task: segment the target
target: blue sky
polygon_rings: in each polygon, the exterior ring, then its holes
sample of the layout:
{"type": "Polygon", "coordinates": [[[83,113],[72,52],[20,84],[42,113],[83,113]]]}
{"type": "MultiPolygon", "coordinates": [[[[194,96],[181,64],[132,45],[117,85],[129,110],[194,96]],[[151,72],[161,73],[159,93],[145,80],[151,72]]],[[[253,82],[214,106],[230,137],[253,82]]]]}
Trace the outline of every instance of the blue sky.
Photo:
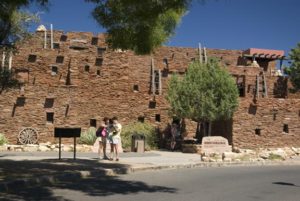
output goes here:
{"type": "MultiPolygon", "coordinates": [[[[180,25],[177,29],[175,34],[166,45],[172,46],[193,47],[197,47],[199,42],[209,48],[232,49],[246,49],[251,47],[260,48],[285,50],[286,54],[292,48],[300,41],[300,0],[207,0],[205,4],[198,2],[202,0],[195,0],[192,5],[188,13],[184,16],[180,25]]],[[[90,14],[93,8],[93,4],[84,2],[84,0],[50,0],[51,4],[49,7],[49,11],[45,11],[40,15],[41,19],[41,23],[50,26],[51,22],[55,29],[67,31],[77,31],[102,32],[106,31],[102,27],[97,24],[90,14]]],[[[38,8],[33,6],[29,10],[37,12],[38,8]]]]}

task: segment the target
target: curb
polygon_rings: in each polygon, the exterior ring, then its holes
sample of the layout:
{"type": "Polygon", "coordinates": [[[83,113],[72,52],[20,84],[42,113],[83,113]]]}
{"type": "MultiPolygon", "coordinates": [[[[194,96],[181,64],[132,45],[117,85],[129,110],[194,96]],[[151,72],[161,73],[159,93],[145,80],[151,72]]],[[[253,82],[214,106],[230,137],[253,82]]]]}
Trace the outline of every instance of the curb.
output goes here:
{"type": "Polygon", "coordinates": [[[53,184],[60,181],[64,181],[72,179],[79,179],[86,178],[92,175],[97,176],[116,176],[122,174],[128,174],[136,172],[147,171],[155,171],[160,170],[192,168],[197,168],[204,167],[202,168],[213,167],[230,167],[253,166],[271,166],[286,165],[284,166],[291,165],[300,165],[300,161],[263,161],[261,162],[201,162],[190,164],[185,164],[163,165],[156,165],[141,167],[116,168],[109,169],[105,169],[89,171],[65,172],[67,173],[46,176],[42,176],[34,178],[18,179],[11,181],[0,183],[0,192],[11,192],[17,189],[24,187],[32,186],[42,184],[53,184]]]}

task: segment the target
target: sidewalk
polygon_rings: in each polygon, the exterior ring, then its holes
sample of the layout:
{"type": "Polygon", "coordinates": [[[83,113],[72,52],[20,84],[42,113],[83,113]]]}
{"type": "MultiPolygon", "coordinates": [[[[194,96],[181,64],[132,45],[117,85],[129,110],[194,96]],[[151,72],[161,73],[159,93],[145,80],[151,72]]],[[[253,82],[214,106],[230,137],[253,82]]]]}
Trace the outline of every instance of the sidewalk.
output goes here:
{"type": "Polygon", "coordinates": [[[0,191],[9,191],[14,189],[18,186],[27,185],[32,185],[44,183],[51,183],[63,180],[78,179],[87,177],[110,176],[114,176],[118,174],[125,174],[138,171],[145,171],[167,169],[183,168],[204,167],[238,166],[279,165],[300,165],[300,158],[290,160],[282,161],[245,162],[232,162],[228,163],[224,162],[201,162],[199,154],[188,154],[179,152],[157,151],[152,151],[141,154],[137,153],[125,153],[121,154],[119,162],[114,161],[98,160],[96,153],[78,153],[76,161],[72,159],[74,153],[68,152],[62,152],[62,160],[58,160],[58,152],[0,152],[0,191]]]}

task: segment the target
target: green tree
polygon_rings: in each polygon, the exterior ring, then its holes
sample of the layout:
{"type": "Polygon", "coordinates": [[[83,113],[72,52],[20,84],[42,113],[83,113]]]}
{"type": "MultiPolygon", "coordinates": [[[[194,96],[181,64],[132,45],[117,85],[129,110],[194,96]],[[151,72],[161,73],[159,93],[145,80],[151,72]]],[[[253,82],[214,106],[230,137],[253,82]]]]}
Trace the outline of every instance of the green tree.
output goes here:
{"type": "Polygon", "coordinates": [[[235,81],[225,69],[220,67],[217,61],[213,60],[209,60],[207,64],[196,62],[189,65],[187,72],[182,78],[177,75],[173,75],[169,83],[167,95],[167,99],[170,104],[172,114],[180,118],[186,118],[191,119],[199,123],[204,122],[208,124],[208,128],[205,128],[206,132],[211,136],[211,122],[218,120],[224,120],[232,118],[234,112],[238,106],[238,90],[235,81]]]}
{"type": "Polygon", "coordinates": [[[114,49],[127,49],[135,51],[138,54],[150,54],[156,47],[160,46],[168,40],[174,33],[176,27],[187,10],[192,0],[129,0],[86,0],[86,1],[95,3],[96,6],[92,14],[98,23],[107,29],[108,37],[107,42],[110,47],[114,49]]]}
{"type": "Polygon", "coordinates": [[[0,3],[0,46],[10,46],[19,40],[23,39],[29,35],[28,30],[29,25],[33,22],[38,22],[38,16],[29,12],[24,11],[21,9],[31,4],[29,3],[35,2],[42,6],[45,6],[49,0],[1,0],[0,3]]]}
{"type": "Polygon", "coordinates": [[[300,43],[298,43],[296,47],[293,49],[291,49],[291,51],[289,54],[290,58],[292,61],[292,63],[290,67],[289,68],[285,68],[285,73],[289,75],[291,81],[296,91],[300,89],[300,43]]]}

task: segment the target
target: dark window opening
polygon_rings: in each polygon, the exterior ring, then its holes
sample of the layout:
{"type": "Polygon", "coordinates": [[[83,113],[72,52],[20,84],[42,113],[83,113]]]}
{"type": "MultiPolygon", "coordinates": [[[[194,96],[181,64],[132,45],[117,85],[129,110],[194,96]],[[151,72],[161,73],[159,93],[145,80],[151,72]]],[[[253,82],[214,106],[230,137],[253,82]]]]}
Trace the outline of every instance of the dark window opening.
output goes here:
{"type": "Polygon", "coordinates": [[[64,59],[64,56],[57,56],[56,59],[56,63],[63,63],[64,59]]]}
{"type": "Polygon", "coordinates": [[[90,66],[89,65],[85,65],[84,70],[85,72],[89,72],[90,70],[90,66]]]}
{"type": "Polygon", "coordinates": [[[98,38],[96,37],[92,37],[91,44],[94,45],[98,45],[98,38]]]}
{"type": "Polygon", "coordinates": [[[298,115],[300,118],[300,111],[299,109],[298,115]]]}
{"type": "Polygon", "coordinates": [[[138,122],[144,123],[145,119],[145,117],[143,116],[139,116],[138,118],[138,122]]]}
{"type": "Polygon", "coordinates": [[[241,83],[237,84],[237,85],[239,93],[239,97],[245,97],[245,86],[241,83]]]}
{"type": "Polygon", "coordinates": [[[256,128],[255,131],[256,136],[257,135],[261,135],[261,129],[260,128],[256,128]]]}
{"type": "Polygon", "coordinates": [[[194,62],[197,60],[195,58],[191,58],[191,61],[194,62]]]}
{"type": "Polygon", "coordinates": [[[52,108],[54,104],[54,99],[52,98],[47,98],[45,99],[44,108],[52,108]]]}
{"type": "Polygon", "coordinates": [[[275,121],[277,117],[277,114],[275,113],[273,113],[273,121],[275,121]]]}
{"type": "Polygon", "coordinates": [[[165,68],[168,68],[168,60],[169,59],[165,58],[163,60],[164,65],[165,63],[165,68]]]}
{"type": "Polygon", "coordinates": [[[60,48],[60,44],[58,43],[53,43],[53,48],[55,49],[59,49],[60,48]]]}
{"type": "Polygon", "coordinates": [[[47,112],[46,115],[46,119],[47,123],[53,123],[54,121],[54,113],[52,112],[47,112]]]}
{"type": "Polygon", "coordinates": [[[160,114],[156,114],[155,117],[155,121],[157,122],[161,122],[161,118],[160,114]]]}
{"type": "Polygon", "coordinates": [[[51,75],[57,75],[58,73],[58,67],[56,66],[52,66],[51,71],[51,75]]]}
{"type": "Polygon", "coordinates": [[[95,127],[96,129],[97,123],[96,119],[90,119],[90,127],[95,127]]]}
{"type": "Polygon", "coordinates": [[[60,40],[61,41],[66,42],[67,40],[67,35],[61,35],[60,40]]]}
{"type": "Polygon", "coordinates": [[[104,54],[106,50],[106,48],[97,48],[97,52],[98,56],[101,56],[101,58],[104,54]]]}
{"type": "Polygon", "coordinates": [[[28,62],[36,62],[37,56],[38,55],[31,55],[33,54],[29,55],[28,60],[28,62]]]}
{"type": "Polygon", "coordinates": [[[156,101],[150,101],[149,104],[149,108],[152,109],[156,108],[156,101]]]}
{"type": "Polygon", "coordinates": [[[101,72],[98,68],[97,73],[97,75],[100,76],[101,74],[101,72]]]}
{"type": "Polygon", "coordinates": [[[16,103],[16,107],[17,106],[23,107],[25,104],[25,102],[26,98],[24,97],[17,97],[16,103]]]}
{"type": "Polygon", "coordinates": [[[283,128],[283,132],[288,133],[289,133],[289,129],[288,124],[284,124],[283,128]]]}
{"type": "Polygon", "coordinates": [[[103,59],[101,58],[96,58],[95,65],[98,66],[102,66],[103,62],[103,59]]]}
{"type": "Polygon", "coordinates": [[[133,88],[134,91],[139,91],[139,86],[138,85],[134,85],[133,88]]]}

